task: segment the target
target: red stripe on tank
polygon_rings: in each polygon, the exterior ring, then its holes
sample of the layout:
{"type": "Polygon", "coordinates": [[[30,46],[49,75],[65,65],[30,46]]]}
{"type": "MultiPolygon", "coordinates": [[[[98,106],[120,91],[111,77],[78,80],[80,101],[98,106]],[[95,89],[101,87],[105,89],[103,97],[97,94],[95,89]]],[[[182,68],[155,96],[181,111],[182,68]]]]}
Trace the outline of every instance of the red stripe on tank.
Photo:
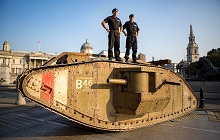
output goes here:
{"type": "Polygon", "coordinates": [[[54,74],[53,72],[49,72],[45,74],[42,77],[42,85],[40,91],[40,98],[41,100],[50,104],[53,102],[54,94],[54,74]]]}

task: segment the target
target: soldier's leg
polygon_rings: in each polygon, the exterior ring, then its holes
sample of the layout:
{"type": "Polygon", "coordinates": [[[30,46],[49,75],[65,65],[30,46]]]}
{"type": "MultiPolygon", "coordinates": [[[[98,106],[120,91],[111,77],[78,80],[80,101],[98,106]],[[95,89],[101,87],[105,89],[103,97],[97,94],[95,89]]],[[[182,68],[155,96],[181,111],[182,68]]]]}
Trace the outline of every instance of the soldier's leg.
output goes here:
{"type": "Polygon", "coordinates": [[[120,60],[121,59],[120,56],[120,34],[117,32],[115,32],[115,37],[114,35],[115,39],[114,46],[114,51],[116,60],[120,60]]]}
{"type": "Polygon", "coordinates": [[[129,58],[131,45],[130,38],[131,37],[127,37],[126,42],[126,52],[124,58],[126,59],[126,63],[127,62],[129,58]]]}
{"type": "Polygon", "coordinates": [[[113,56],[113,51],[112,51],[115,39],[114,36],[113,32],[109,32],[108,39],[108,54],[109,60],[111,60],[113,56]]]}
{"type": "Polygon", "coordinates": [[[127,62],[129,58],[130,50],[130,48],[128,47],[126,47],[125,57],[123,58],[127,59],[125,61],[127,62]]]}
{"type": "Polygon", "coordinates": [[[136,62],[136,58],[137,50],[137,40],[136,37],[132,45],[132,56],[133,62],[136,62]]]}

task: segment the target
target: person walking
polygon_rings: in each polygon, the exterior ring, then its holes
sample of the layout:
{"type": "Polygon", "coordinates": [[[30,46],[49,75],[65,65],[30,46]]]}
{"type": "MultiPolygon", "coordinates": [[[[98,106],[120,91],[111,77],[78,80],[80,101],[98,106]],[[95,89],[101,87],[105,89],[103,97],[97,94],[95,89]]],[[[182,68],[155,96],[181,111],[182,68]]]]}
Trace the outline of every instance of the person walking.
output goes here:
{"type": "Polygon", "coordinates": [[[113,51],[112,50],[114,45],[114,53],[116,61],[121,61],[120,54],[120,34],[122,33],[123,27],[121,21],[117,16],[118,15],[118,11],[115,7],[112,11],[112,16],[109,16],[105,19],[104,19],[102,23],[101,23],[104,29],[109,33],[108,38],[108,54],[109,60],[112,60],[113,55],[113,51]],[[106,23],[108,23],[109,28],[106,27],[106,23]],[[120,31],[119,29],[120,27],[120,31]]]}
{"type": "Polygon", "coordinates": [[[140,30],[136,22],[134,22],[134,14],[130,14],[129,17],[129,21],[128,21],[123,25],[123,32],[126,37],[127,35],[126,42],[126,51],[125,55],[124,59],[125,57],[125,62],[127,62],[129,58],[130,50],[132,47],[132,58],[134,63],[136,63],[137,46],[137,38],[140,32],[140,30]],[[124,30],[125,28],[127,32],[127,34],[124,30]]]}

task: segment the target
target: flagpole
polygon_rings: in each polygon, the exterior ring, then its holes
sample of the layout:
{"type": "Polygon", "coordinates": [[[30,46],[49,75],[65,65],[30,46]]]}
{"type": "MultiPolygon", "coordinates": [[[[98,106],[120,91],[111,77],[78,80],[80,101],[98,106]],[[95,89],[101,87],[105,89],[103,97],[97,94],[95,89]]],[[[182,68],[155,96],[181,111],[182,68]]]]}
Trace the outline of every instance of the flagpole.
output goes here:
{"type": "Polygon", "coordinates": [[[39,53],[40,51],[40,47],[41,41],[39,44],[39,53]]]}
{"type": "Polygon", "coordinates": [[[39,40],[38,43],[38,52],[40,52],[40,48],[41,40],[39,40]]]}

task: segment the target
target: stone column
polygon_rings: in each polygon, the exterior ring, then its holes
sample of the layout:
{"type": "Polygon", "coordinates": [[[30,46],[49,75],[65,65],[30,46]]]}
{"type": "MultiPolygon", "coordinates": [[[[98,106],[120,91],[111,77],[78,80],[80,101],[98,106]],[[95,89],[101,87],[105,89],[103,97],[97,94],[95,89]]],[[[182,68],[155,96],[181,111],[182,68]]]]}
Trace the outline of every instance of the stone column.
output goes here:
{"type": "Polygon", "coordinates": [[[30,70],[31,66],[31,59],[29,59],[28,69],[29,68],[30,70]]]}
{"type": "Polygon", "coordinates": [[[34,68],[36,68],[36,59],[34,59],[34,68]]]}

